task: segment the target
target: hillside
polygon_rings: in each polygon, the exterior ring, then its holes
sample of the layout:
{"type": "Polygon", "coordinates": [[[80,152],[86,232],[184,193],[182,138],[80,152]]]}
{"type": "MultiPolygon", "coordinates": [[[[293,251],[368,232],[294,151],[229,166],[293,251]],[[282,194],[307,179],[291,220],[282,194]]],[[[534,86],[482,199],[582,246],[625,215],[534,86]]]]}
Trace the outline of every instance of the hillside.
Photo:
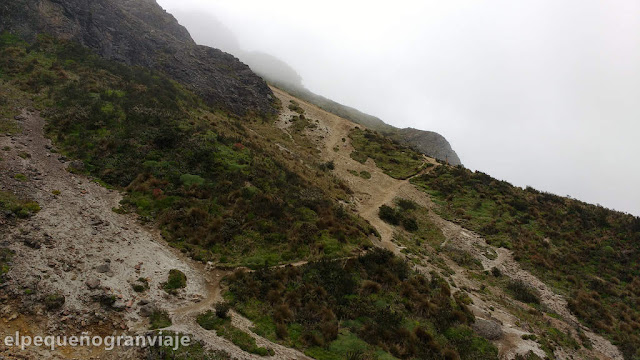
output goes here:
{"type": "MultiPolygon", "coordinates": [[[[257,119],[248,126],[233,116],[212,110],[196,96],[165,77],[103,60],[74,44],[42,36],[31,45],[5,33],[2,37],[3,100],[4,126],[14,128],[15,135],[3,136],[7,160],[3,165],[2,183],[8,196],[34,198],[42,209],[27,220],[2,229],[13,261],[7,260],[7,282],[2,291],[27,304],[27,312],[11,301],[7,306],[31,331],[39,331],[32,310],[55,324],[59,314],[73,311],[73,320],[58,329],[93,329],[106,318],[113,327],[135,331],[146,326],[173,329],[190,333],[210,346],[217,344],[231,354],[240,352],[220,338],[213,338],[192,322],[195,315],[217,300],[221,290],[209,290],[209,272],[165,247],[165,243],[196,260],[215,264],[218,268],[260,267],[297,262],[303,267],[308,262],[357,258],[370,247],[378,232],[363,219],[340,204],[349,202],[351,190],[312,152],[299,152],[304,159],[289,157],[278,142],[286,135],[269,123],[257,119]],[[137,213],[137,222],[157,224],[162,240],[143,227],[130,225],[129,212],[137,213]],[[185,275],[186,284],[168,288],[174,271],[185,275]],[[123,192],[121,200],[99,188],[93,181],[123,192]],[[46,118],[46,131],[54,146],[42,138],[43,114],[46,118]],[[63,252],[73,251],[81,261],[68,261],[63,252]],[[65,167],[65,157],[81,159],[65,167]],[[191,300],[200,304],[185,314],[191,300]],[[52,150],[65,155],[52,158],[52,150]],[[77,195],[90,201],[74,200],[77,195]],[[68,218],[77,212],[81,217],[68,218]]],[[[389,274],[403,281],[422,278],[388,253],[377,254],[401,266],[389,274]]],[[[470,314],[444,321],[440,327],[468,333],[470,314]]],[[[340,340],[338,327],[327,334],[321,344],[309,337],[300,349],[340,340]]],[[[455,351],[455,343],[442,337],[433,351],[455,351]]],[[[464,351],[493,354],[495,350],[484,341],[464,351]]],[[[373,344],[366,351],[396,352],[394,343],[373,344]]],[[[467,313],[463,304],[443,303],[442,310],[467,313]]],[[[409,307],[394,315],[402,322],[417,314],[409,307]]],[[[277,353],[288,352],[260,337],[258,341],[277,353]]],[[[228,331],[245,333],[237,323],[228,331]]],[[[372,314],[382,305],[371,302],[372,314]]],[[[422,316],[425,325],[437,320],[422,316]]],[[[399,281],[387,284],[398,288],[399,281]]],[[[414,353],[402,353],[406,359],[414,353]]]]}
{"type": "Polygon", "coordinates": [[[461,165],[460,159],[447,140],[441,135],[435,132],[409,128],[397,128],[386,123],[382,120],[374,116],[366,114],[356,109],[341,104],[314,93],[301,86],[294,85],[288,82],[284,82],[272,73],[261,72],[257,70],[255,71],[271,83],[300,98],[336,115],[362,125],[379,132],[399,143],[411,147],[420,152],[426,155],[448,163],[452,165],[461,165]]]}
{"type": "MultiPolygon", "coordinates": [[[[94,7],[112,19],[97,19],[96,23],[137,23],[148,16],[166,17],[168,32],[158,25],[152,39],[137,33],[121,41],[148,41],[154,47],[163,39],[182,37],[176,44],[194,45],[166,12],[123,14],[122,7],[148,6],[155,10],[155,2],[116,0],[87,3],[68,0],[63,18],[47,8],[60,2],[41,1],[38,8],[1,6],[16,34],[0,33],[0,322],[0,340],[16,332],[45,335],[181,333],[193,340],[193,345],[176,349],[166,346],[57,348],[0,346],[1,359],[387,359],[640,359],[639,265],[640,218],[531,189],[522,189],[480,173],[438,161],[372,127],[356,123],[276,87],[261,88],[243,64],[226,69],[232,82],[250,78],[247,87],[260,90],[241,93],[210,77],[208,90],[194,87],[164,68],[113,58],[90,44],[99,36],[88,23],[76,22],[84,40],[58,32],[30,34],[32,24],[19,22],[22,17],[70,29],[64,20],[87,18],[71,4],[94,7]],[[258,110],[262,95],[271,95],[266,113],[258,110]],[[206,95],[207,91],[230,103],[226,107],[206,95]],[[236,111],[251,104],[258,106],[250,111],[236,111]]],[[[209,63],[195,69],[208,74],[209,63]]],[[[153,58],[157,52],[135,56],[153,58]]]]}
{"type": "Polygon", "coordinates": [[[222,49],[236,56],[258,74],[271,84],[336,115],[352,121],[382,133],[398,142],[412,147],[422,153],[454,165],[462,164],[460,159],[445,137],[435,132],[409,128],[400,129],[390,125],[378,118],[314,93],[303,86],[302,78],[295,69],[285,62],[272,55],[255,51],[246,51],[241,48],[234,34],[227,28],[212,14],[177,11],[175,15],[192,33],[194,38],[198,43],[222,49]]]}
{"type": "Polygon", "coordinates": [[[196,45],[185,28],[178,23],[173,16],[167,13],[153,0],[102,0],[94,1],[72,0],[57,1],[51,0],[18,0],[3,3],[0,7],[0,32],[9,31],[31,41],[36,34],[43,33],[77,42],[92,49],[105,58],[131,65],[158,70],[186,86],[204,99],[209,105],[231,111],[242,116],[253,112],[264,115],[273,115],[272,94],[262,79],[257,76],[245,65],[232,56],[217,49],[196,45]]]}

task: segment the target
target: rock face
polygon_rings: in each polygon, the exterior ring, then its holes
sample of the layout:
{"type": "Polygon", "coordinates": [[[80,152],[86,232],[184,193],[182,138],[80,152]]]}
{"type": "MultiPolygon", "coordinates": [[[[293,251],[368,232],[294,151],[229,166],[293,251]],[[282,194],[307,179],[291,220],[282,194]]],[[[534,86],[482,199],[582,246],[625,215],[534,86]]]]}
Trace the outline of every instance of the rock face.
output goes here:
{"type": "Polygon", "coordinates": [[[410,128],[398,129],[396,138],[414,147],[421,152],[433,157],[447,162],[452,165],[460,165],[461,161],[458,156],[449,143],[443,136],[435,132],[421,130],[410,128]]]}
{"type": "Polygon", "coordinates": [[[239,115],[250,113],[269,114],[275,112],[272,102],[273,94],[264,81],[235,57],[216,49],[198,45],[193,41],[187,30],[153,0],[13,0],[0,3],[0,32],[9,31],[27,39],[33,38],[40,33],[47,33],[60,38],[76,41],[92,49],[105,58],[161,71],[183,84],[204,98],[210,105],[228,110],[239,115]]]}

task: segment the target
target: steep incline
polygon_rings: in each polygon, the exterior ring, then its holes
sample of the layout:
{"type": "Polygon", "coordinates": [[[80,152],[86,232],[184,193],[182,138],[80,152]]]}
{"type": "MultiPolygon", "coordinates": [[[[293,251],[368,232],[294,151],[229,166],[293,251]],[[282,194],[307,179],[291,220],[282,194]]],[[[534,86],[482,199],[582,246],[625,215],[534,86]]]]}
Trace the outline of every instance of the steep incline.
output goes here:
{"type": "MultiPolygon", "coordinates": [[[[583,348],[578,350],[559,347],[552,352],[557,359],[594,357],[600,359],[622,359],[620,351],[607,340],[579,323],[573,314],[568,310],[566,299],[521,267],[514,259],[510,251],[503,248],[491,248],[484,239],[470,231],[440,217],[432,210],[435,206],[427,194],[419,190],[407,180],[397,180],[383,173],[370,158],[364,165],[352,159],[349,154],[352,150],[349,139],[349,132],[358,125],[332,114],[276,88],[272,88],[277,97],[286,105],[293,99],[305,110],[305,117],[318,121],[318,126],[313,130],[309,130],[307,135],[316,146],[325,161],[333,161],[335,165],[334,173],[345,181],[354,192],[353,203],[359,214],[373,225],[381,235],[381,243],[375,244],[403,256],[403,248],[393,241],[397,229],[379,218],[378,213],[379,207],[384,204],[391,205],[396,198],[409,199],[428,209],[431,218],[443,232],[446,240],[440,247],[450,246],[469,253],[481,263],[485,271],[495,267],[511,279],[524,281],[540,291],[542,303],[559,317],[555,318],[547,316],[546,321],[553,327],[569,334],[582,331],[592,344],[592,349],[583,348]],[[371,174],[371,179],[351,175],[353,170],[357,172],[366,171],[371,174]],[[486,252],[495,253],[496,257],[488,256],[486,252]]],[[[521,312],[528,307],[512,299],[506,301],[510,296],[497,287],[490,287],[490,291],[480,290],[489,287],[466,269],[457,264],[442,252],[439,256],[453,272],[450,279],[460,288],[470,289],[469,295],[473,301],[470,306],[477,318],[501,324],[503,334],[501,338],[494,341],[500,350],[501,358],[512,359],[517,355],[524,355],[531,351],[542,358],[546,356],[539,343],[522,337],[536,332],[535,325],[529,324],[521,318],[521,312]]],[[[277,125],[286,132],[292,112],[284,109],[277,125]]],[[[432,270],[442,274],[442,269],[432,264],[417,266],[427,274],[432,270]]],[[[433,159],[425,158],[427,162],[436,163],[433,159]]]]}
{"type": "Polygon", "coordinates": [[[92,49],[105,58],[162,71],[200,95],[211,105],[227,109],[239,115],[250,113],[270,114],[274,112],[271,92],[264,81],[236,58],[217,49],[196,45],[185,28],[180,25],[173,16],[167,13],[153,0],[16,0],[3,2],[0,6],[0,32],[9,31],[29,40],[41,33],[47,33],[60,38],[74,40],[92,49]]]}
{"type": "MultiPolygon", "coordinates": [[[[146,333],[148,324],[140,310],[151,304],[154,308],[167,310],[174,323],[169,329],[192,335],[194,339],[203,341],[207,348],[224,351],[237,359],[257,359],[261,357],[246,353],[227,340],[201,328],[195,321],[196,316],[211,308],[215,302],[221,301],[220,281],[227,272],[205,267],[166,245],[157,230],[140,225],[135,216],[118,214],[111,209],[119,207],[121,196],[118,192],[106,189],[84,177],[72,174],[68,169],[69,163],[57,154],[43,133],[44,120],[38,113],[24,110],[21,116],[22,135],[0,136],[0,146],[4,160],[0,164],[0,182],[3,190],[26,195],[38,202],[43,210],[17,227],[0,227],[1,243],[15,252],[16,260],[2,288],[23,298],[23,304],[3,305],[0,316],[4,321],[0,334],[3,338],[19,328],[23,333],[39,334],[63,332],[68,335],[89,331],[94,335],[102,328],[116,328],[131,333],[146,333]],[[187,288],[177,296],[169,297],[162,287],[170,269],[178,269],[187,275],[187,288]],[[42,297],[55,294],[64,295],[64,317],[42,317],[42,297]],[[150,288],[142,294],[134,291],[132,284],[139,278],[146,278],[150,288]],[[105,308],[100,299],[111,298],[116,302],[105,308]],[[26,180],[15,180],[15,174],[25,174],[26,180]],[[25,289],[33,290],[31,297],[25,289]]],[[[13,348],[0,348],[0,354],[10,358],[64,358],[64,351],[76,358],[140,359],[139,349],[118,349],[106,353],[100,348],[62,349],[56,353],[33,347],[24,351],[13,348]]],[[[261,345],[273,348],[279,359],[307,358],[298,352],[270,342],[250,332],[250,324],[237,313],[232,318],[261,345]]]]}

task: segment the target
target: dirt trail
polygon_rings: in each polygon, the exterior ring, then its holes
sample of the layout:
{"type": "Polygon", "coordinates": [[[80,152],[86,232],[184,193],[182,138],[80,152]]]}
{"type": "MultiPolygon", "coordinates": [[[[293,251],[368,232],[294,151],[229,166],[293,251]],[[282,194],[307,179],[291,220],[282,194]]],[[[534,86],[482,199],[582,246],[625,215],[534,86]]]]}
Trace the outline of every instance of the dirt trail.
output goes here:
{"type": "MultiPolygon", "coordinates": [[[[170,313],[174,324],[168,329],[191,334],[210,348],[223,350],[239,359],[256,359],[260,357],[243,352],[234,345],[197,325],[194,318],[220,300],[220,280],[226,272],[209,269],[167,246],[155,230],[140,225],[132,215],[120,215],[111,210],[119,206],[121,195],[67,171],[67,163],[59,160],[59,155],[51,151],[51,144],[43,135],[44,120],[36,113],[23,112],[23,134],[12,136],[0,136],[0,148],[10,147],[10,151],[3,151],[0,166],[0,183],[4,189],[35,199],[43,208],[37,215],[13,228],[0,228],[0,245],[9,247],[16,252],[16,260],[7,277],[6,289],[23,295],[28,288],[40,296],[58,292],[66,297],[62,314],[64,318],[64,329],[59,317],[51,318],[41,327],[58,334],[71,326],[81,329],[97,321],[109,328],[116,328],[131,332],[144,331],[146,321],[137,313],[143,302],[151,302],[170,313]],[[176,297],[167,295],[161,288],[170,269],[179,269],[188,276],[187,288],[176,297]],[[116,305],[122,310],[117,317],[104,310],[94,298],[103,294],[116,296],[116,305]],[[131,283],[139,278],[149,279],[150,289],[142,294],[134,292],[131,283]]],[[[402,249],[392,241],[394,228],[379,219],[377,213],[380,205],[390,203],[397,197],[410,199],[429,209],[433,207],[429,197],[405,180],[396,180],[386,175],[369,159],[364,165],[350,158],[349,131],[357,125],[296,99],[306,111],[307,117],[319,120],[319,127],[308,135],[316,140],[324,161],[334,160],[336,175],[345,180],[355,193],[353,201],[355,209],[379,231],[381,238],[379,245],[400,254],[402,249]],[[348,170],[368,171],[372,177],[367,179],[351,175],[348,170]]],[[[442,230],[449,244],[468,250],[480,259],[486,269],[497,267],[510,277],[522,279],[538,288],[542,294],[543,302],[563,318],[567,329],[579,325],[567,308],[565,299],[549,290],[541,281],[522,269],[507,249],[495,249],[496,259],[485,258],[479,250],[488,247],[482,238],[456,224],[444,220],[430,212],[442,230]]],[[[497,344],[504,359],[531,350],[540,353],[537,343],[520,339],[527,331],[517,326],[517,319],[497,304],[471,291],[474,312],[478,317],[497,319],[503,324],[504,338],[497,344]]],[[[307,359],[303,354],[270,342],[252,333],[252,323],[233,312],[233,324],[253,335],[259,345],[273,348],[277,359],[307,359]]],[[[582,327],[595,345],[593,355],[603,359],[622,359],[618,350],[606,340],[582,327]]],[[[466,276],[466,271],[448,260],[455,273],[452,278],[459,287],[478,288],[478,283],[466,276]]],[[[96,354],[52,354],[40,352],[37,357],[66,357],[87,358],[96,354]]],[[[273,90],[286,106],[292,97],[278,90],[273,90]]],[[[13,317],[16,311],[4,307],[0,315],[13,317]]],[[[23,316],[17,316],[11,324],[20,322],[23,316]]],[[[557,353],[557,358],[567,358],[566,354],[557,353]]]]}
{"type": "MultiPolygon", "coordinates": [[[[168,329],[191,334],[198,340],[203,340],[209,348],[223,350],[239,359],[256,359],[260,357],[245,353],[234,345],[197,325],[194,317],[210,308],[220,295],[219,282],[225,272],[208,269],[168,246],[155,229],[140,226],[134,215],[119,215],[111,210],[118,207],[122,196],[118,192],[106,189],[82,176],[74,175],[67,170],[68,163],[52,150],[51,142],[43,136],[44,121],[37,112],[24,111],[21,122],[23,133],[15,136],[0,136],[0,148],[10,149],[2,153],[3,160],[0,164],[0,182],[2,188],[38,201],[42,209],[38,214],[14,227],[0,227],[0,245],[7,246],[16,252],[13,266],[7,277],[6,288],[16,293],[24,293],[26,288],[35,291],[34,304],[47,294],[59,293],[65,296],[65,303],[62,311],[64,330],[59,316],[49,317],[45,327],[48,333],[78,333],[88,325],[99,322],[108,328],[114,328],[131,333],[146,331],[147,323],[138,311],[146,302],[168,311],[174,324],[168,329]],[[161,287],[171,269],[178,269],[187,275],[187,287],[176,296],[169,296],[161,287]],[[123,310],[119,312],[105,310],[96,299],[104,295],[116,297],[114,307],[123,310]],[[135,292],[131,284],[140,278],[147,278],[150,289],[143,293],[135,292]],[[17,174],[24,174],[27,179],[16,179],[17,174]]],[[[281,359],[305,358],[301,354],[259,338],[257,343],[273,348],[281,359]]],[[[20,321],[17,309],[4,308],[3,314],[20,321]]],[[[36,356],[56,358],[62,354],[44,352],[36,356]]],[[[83,358],[96,355],[75,352],[68,356],[83,358]]]]}
{"type": "MultiPolygon", "coordinates": [[[[320,121],[317,130],[308,130],[307,135],[317,143],[324,161],[334,161],[335,167],[334,173],[345,181],[355,193],[353,201],[358,213],[375,227],[381,235],[381,241],[377,245],[402,255],[402,248],[393,242],[394,228],[378,218],[378,208],[384,204],[391,204],[394,198],[409,199],[428,209],[433,209],[434,205],[427,194],[419,190],[407,180],[397,180],[383,173],[370,158],[364,165],[350,158],[349,154],[353,151],[348,134],[355,127],[363,127],[327,112],[309,103],[296,98],[276,88],[271,88],[286,108],[290,100],[296,100],[305,111],[305,117],[320,121]],[[367,180],[351,174],[349,170],[370,172],[372,178],[367,180]]],[[[594,351],[587,352],[589,356],[594,356],[600,359],[622,359],[619,350],[608,341],[578,323],[577,319],[568,311],[566,299],[556,294],[541,281],[520,267],[509,250],[492,248],[478,235],[429,211],[432,219],[442,230],[446,240],[442,247],[448,243],[468,251],[481,260],[485,269],[499,268],[507,275],[515,279],[521,279],[541,291],[543,303],[562,317],[562,327],[566,330],[579,326],[593,343],[594,351]],[[497,257],[491,260],[486,256],[486,252],[496,252],[497,257]]],[[[504,335],[500,341],[496,342],[502,358],[511,359],[518,354],[525,354],[531,351],[542,357],[546,357],[538,343],[531,340],[523,340],[521,335],[530,333],[518,326],[519,320],[500,305],[476,294],[472,291],[470,295],[474,302],[471,307],[477,317],[496,320],[502,323],[504,335]]],[[[457,286],[472,289],[480,288],[478,282],[468,277],[465,269],[443,256],[446,260],[447,265],[456,272],[452,277],[457,286]]],[[[289,113],[282,113],[278,126],[286,132],[289,113]]],[[[559,350],[555,355],[560,359],[570,357],[559,350]]],[[[423,269],[425,273],[436,269],[431,267],[423,269]]],[[[427,161],[437,164],[432,158],[427,161]]]]}

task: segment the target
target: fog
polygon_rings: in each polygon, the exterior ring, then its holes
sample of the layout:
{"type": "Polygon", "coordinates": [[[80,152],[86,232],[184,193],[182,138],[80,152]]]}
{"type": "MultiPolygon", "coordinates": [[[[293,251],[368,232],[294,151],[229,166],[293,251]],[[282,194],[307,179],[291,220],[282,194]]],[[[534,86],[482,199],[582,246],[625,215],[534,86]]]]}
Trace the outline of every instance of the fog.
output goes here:
{"type": "Polygon", "coordinates": [[[236,0],[158,0],[167,11],[180,11],[183,24],[194,33],[220,40],[220,48],[229,52],[231,47],[270,54],[288,63],[299,73],[305,86],[312,91],[378,117],[393,125],[435,131],[446,137],[467,168],[482,171],[520,186],[528,186],[640,215],[640,164],[636,158],[640,151],[640,1],[546,0],[494,1],[342,1],[326,0],[321,2],[236,0]],[[212,29],[211,34],[201,30],[209,25],[212,29]],[[211,14],[211,23],[200,19],[211,14]],[[227,40],[231,32],[238,41],[227,40]]]}

